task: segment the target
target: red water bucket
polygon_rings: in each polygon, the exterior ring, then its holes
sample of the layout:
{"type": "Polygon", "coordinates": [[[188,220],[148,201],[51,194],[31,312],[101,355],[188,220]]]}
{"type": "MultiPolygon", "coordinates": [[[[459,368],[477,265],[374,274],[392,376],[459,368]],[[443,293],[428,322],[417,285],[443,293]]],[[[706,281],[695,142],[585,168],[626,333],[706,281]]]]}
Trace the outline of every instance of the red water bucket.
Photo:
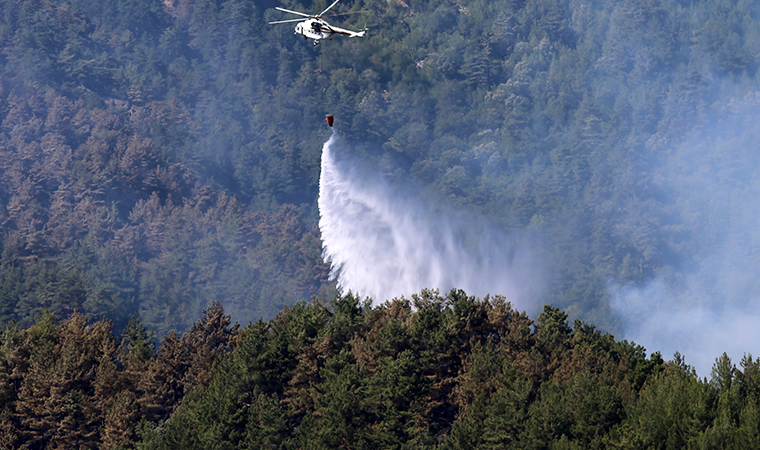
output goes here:
{"type": "Polygon", "coordinates": [[[329,126],[332,127],[334,122],[334,118],[333,115],[327,115],[326,118],[326,120],[329,126]]]}

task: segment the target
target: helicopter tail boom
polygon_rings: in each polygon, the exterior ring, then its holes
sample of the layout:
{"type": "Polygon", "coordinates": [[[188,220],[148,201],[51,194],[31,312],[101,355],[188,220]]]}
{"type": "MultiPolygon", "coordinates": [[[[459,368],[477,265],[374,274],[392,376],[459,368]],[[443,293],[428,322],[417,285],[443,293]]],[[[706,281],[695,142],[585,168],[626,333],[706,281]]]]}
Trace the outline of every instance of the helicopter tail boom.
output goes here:
{"type": "Polygon", "coordinates": [[[333,32],[345,35],[351,37],[364,37],[366,34],[367,30],[366,28],[361,31],[357,31],[359,32],[344,29],[337,27],[331,25],[330,28],[333,32]]]}

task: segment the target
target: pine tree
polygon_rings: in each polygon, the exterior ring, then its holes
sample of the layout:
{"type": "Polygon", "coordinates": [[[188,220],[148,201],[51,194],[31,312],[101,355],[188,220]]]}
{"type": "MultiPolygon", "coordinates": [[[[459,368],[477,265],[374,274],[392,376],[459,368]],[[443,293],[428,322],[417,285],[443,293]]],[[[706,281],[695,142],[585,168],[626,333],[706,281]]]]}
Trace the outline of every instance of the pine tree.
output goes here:
{"type": "Polygon", "coordinates": [[[154,360],[153,360],[137,383],[137,389],[139,393],[138,400],[144,415],[150,422],[157,423],[168,418],[185,393],[184,376],[188,369],[190,358],[181,340],[174,332],[170,332],[164,338],[154,360]]]}

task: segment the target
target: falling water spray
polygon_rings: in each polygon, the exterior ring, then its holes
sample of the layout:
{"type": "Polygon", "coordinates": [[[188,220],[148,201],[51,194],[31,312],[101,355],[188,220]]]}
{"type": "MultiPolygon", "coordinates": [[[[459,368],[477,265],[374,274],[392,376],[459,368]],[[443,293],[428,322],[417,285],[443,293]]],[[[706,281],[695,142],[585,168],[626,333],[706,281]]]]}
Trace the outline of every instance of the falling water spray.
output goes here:
{"type": "Polygon", "coordinates": [[[319,195],[320,225],[325,260],[331,263],[332,276],[336,278],[340,287],[379,302],[415,293],[424,288],[436,288],[444,292],[454,288],[462,289],[469,294],[481,297],[487,294],[503,295],[520,309],[530,309],[543,284],[542,271],[526,235],[500,230],[473,214],[463,212],[431,213],[425,204],[411,195],[402,194],[378,175],[360,167],[337,135],[333,134],[323,147],[319,195]]]}

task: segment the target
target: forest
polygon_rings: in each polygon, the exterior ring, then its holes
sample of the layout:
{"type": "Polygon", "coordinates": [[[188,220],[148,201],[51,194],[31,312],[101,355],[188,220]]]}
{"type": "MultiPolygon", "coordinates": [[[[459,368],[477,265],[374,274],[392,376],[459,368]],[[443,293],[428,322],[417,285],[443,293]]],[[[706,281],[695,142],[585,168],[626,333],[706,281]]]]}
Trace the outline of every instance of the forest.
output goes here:
{"type": "Polygon", "coordinates": [[[293,34],[292,26],[265,24],[283,18],[274,6],[316,13],[328,7],[327,0],[5,0],[0,3],[0,391],[0,446],[15,448],[300,448],[307,442],[318,447],[573,448],[746,448],[757,441],[758,362],[747,353],[738,366],[720,349],[709,377],[685,363],[695,355],[667,354],[616,338],[638,325],[652,333],[698,316],[711,331],[747,336],[734,317],[757,318],[760,260],[759,135],[760,4],[747,0],[342,0],[327,19],[346,28],[370,30],[364,39],[337,39],[315,46],[293,34]],[[335,128],[364,162],[380,170],[389,183],[414,185],[432,208],[450,208],[487,219],[503,229],[532,232],[546,266],[545,290],[528,306],[494,292],[482,299],[427,290],[395,299],[359,299],[337,287],[322,256],[317,203],[321,148],[331,133],[323,121],[327,112],[336,116],[335,128]]]}
{"type": "Polygon", "coordinates": [[[237,323],[273,318],[282,308],[316,295],[326,301],[337,293],[321,254],[316,203],[321,146],[329,134],[323,115],[336,114],[336,129],[352,143],[358,156],[380,168],[391,182],[414,182],[428,201],[486,217],[504,229],[530,229],[541,237],[550,275],[543,297],[535,300],[532,315],[545,303],[559,306],[571,315],[619,335],[626,320],[611,307],[609,286],[638,287],[658,278],[673,286],[694,274],[705,282],[683,290],[708,293],[694,305],[724,300],[742,309],[757,289],[756,230],[740,225],[758,217],[753,174],[760,162],[753,146],[758,108],[759,8],[754,2],[640,0],[580,3],[565,0],[340,2],[335,12],[361,11],[332,20],[357,29],[366,22],[371,36],[363,39],[336,39],[315,47],[293,35],[290,25],[262,26],[282,16],[273,6],[319,12],[327,5],[249,1],[30,1],[4,2],[0,30],[0,223],[2,234],[0,322],[29,326],[46,310],[62,318],[76,310],[92,319],[109,318],[120,331],[134,315],[159,336],[188,330],[207,305],[219,300],[237,323]],[[744,257],[737,259],[717,253],[729,243],[744,257]],[[726,272],[719,281],[711,273],[726,272]]]}
{"type": "Polygon", "coordinates": [[[48,312],[29,328],[9,327],[0,336],[0,448],[221,449],[377,448],[418,449],[596,449],[754,448],[760,440],[760,360],[745,355],[738,369],[725,353],[716,360],[710,379],[700,378],[678,353],[669,362],[635,344],[618,340],[577,319],[571,328],[567,313],[546,305],[535,322],[500,296],[478,299],[455,289],[444,296],[426,289],[409,300],[393,300],[377,306],[349,295],[328,302],[300,302],[281,311],[273,320],[233,326],[220,303],[212,304],[186,334],[168,333],[157,348],[143,325],[133,318],[120,336],[113,335],[113,324],[106,320],[90,322],[79,312],[62,321],[48,312]]]}

